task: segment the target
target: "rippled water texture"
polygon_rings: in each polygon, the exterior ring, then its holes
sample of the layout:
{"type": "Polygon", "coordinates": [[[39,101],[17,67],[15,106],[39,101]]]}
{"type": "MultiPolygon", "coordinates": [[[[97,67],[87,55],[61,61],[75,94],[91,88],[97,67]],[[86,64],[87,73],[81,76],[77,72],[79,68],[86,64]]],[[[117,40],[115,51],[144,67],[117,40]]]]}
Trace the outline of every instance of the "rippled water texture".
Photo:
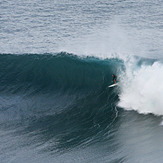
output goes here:
{"type": "Polygon", "coordinates": [[[59,0],[51,1],[31,0],[27,1],[21,0],[14,1],[8,0],[1,0],[0,3],[0,159],[2,163],[42,163],[46,162],[65,163],[138,163],[159,163],[163,162],[163,121],[162,117],[163,113],[163,83],[162,85],[163,76],[163,0],[142,0],[138,1],[134,0],[92,0],[88,1],[84,0],[77,1],[73,0],[59,0]],[[108,89],[108,85],[112,84],[112,73],[117,74],[119,85],[108,89]]]}

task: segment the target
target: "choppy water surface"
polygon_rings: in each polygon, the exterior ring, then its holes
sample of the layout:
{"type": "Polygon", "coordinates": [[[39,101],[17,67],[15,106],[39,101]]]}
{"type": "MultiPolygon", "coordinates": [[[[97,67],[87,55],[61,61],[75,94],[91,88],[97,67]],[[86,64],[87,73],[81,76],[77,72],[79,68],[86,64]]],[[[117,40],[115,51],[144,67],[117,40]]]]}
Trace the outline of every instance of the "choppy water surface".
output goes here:
{"type": "Polygon", "coordinates": [[[159,163],[163,161],[163,143],[162,139],[163,133],[163,122],[162,118],[163,112],[162,106],[163,88],[161,81],[163,81],[163,18],[163,3],[161,0],[151,1],[136,1],[132,0],[120,1],[93,0],[88,2],[84,0],[78,1],[71,0],[49,1],[41,1],[37,0],[31,1],[7,1],[1,0],[0,5],[0,125],[0,158],[2,163],[57,162],[55,163],[84,162],[125,162],[123,163],[144,162],[159,163]],[[118,75],[119,86],[112,88],[108,88],[108,85],[112,84],[112,73],[118,75]]]}

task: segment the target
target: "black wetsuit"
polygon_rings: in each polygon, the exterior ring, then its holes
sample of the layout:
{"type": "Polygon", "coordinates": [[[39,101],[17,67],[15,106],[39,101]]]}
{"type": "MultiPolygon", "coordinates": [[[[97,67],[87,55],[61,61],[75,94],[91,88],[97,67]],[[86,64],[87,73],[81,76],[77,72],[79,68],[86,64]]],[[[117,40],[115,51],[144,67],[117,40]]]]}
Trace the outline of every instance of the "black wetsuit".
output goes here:
{"type": "Polygon", "coordinates": [[[113,81],[116,81],[117,77],[117,76],[113,74],[113,81]]]}

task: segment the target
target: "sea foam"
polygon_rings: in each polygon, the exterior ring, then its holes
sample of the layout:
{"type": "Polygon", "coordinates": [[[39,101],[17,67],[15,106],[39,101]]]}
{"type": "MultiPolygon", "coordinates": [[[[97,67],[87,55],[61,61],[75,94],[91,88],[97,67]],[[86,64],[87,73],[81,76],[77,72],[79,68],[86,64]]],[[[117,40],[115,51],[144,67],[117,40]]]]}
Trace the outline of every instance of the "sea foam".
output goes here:
{"type": "Polygon", "coordinates": [[[130,65],[127,69],[125,74],[122,78],[122,91],[120,95],[120,100],[118,104],[118,106],[122,107],[128,110],[135,110],[139,112],[140,113],[146,114],[151,113],[158,115],[163,115],[163,83],[162,85],[163,77],[163,65],[160,63],[156,62],[151,65],[143,65],[138,69],[132,72],[130,65]]]}

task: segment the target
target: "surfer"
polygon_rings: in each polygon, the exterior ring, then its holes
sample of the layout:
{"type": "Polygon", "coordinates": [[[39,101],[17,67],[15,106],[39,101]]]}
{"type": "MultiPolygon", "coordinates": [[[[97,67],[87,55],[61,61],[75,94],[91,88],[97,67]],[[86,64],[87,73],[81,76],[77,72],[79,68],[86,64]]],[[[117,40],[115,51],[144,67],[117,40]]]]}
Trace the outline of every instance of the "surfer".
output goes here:
{"type": "Polygon", "coordinates": [[[116,84],[117,76],[114,74],[112,74],[113,78],[114,84],[116,84]]]}

